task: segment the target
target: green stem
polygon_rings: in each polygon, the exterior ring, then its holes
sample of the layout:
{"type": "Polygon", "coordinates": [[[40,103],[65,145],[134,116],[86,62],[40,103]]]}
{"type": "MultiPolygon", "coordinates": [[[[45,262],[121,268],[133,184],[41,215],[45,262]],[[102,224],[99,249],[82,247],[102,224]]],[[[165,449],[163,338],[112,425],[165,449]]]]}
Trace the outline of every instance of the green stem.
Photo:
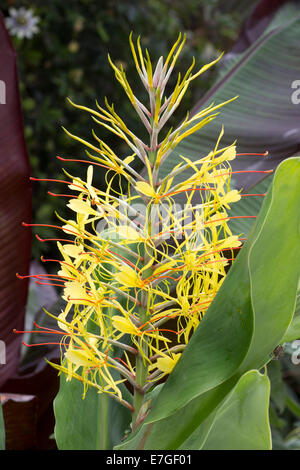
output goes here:
{"type": "Polygon", "coordinates": [[[110,442],[109,433],[109,398],[105,393],[101,394],[101,395],[99,399],[101,404],[99,408],[100,408],[100,411],[101,415],[99,418],[101,423],[100,426],[101,427],[100,434],[100,450],[108,450],[110,446],[109,447],[110,442]]]}
{"type": "MultiPolygon", "coordinates": [[[[136,358],[136,375],[135,380],[138,387],[135,387],[134,392],[134,399],[133,401],[134,409],[132,421],[133,429],[137,422],[137,418],[145,399],[145,393],[143,389],[147,383],[148,367],[140,353],[136,358]]],[[[148,310],[148,294],[143,290],[141,297],[141,301],[139,311],[139,319],[142,325],[148,322],[151,314],[148,310]]],[[[145,245],[142,253],[145,265],[148,263],[152,255],[152,248],[149,246],[147,251],[145,245]]],[[[151,223],[151,203],[147,208],[146,224],[148,225],[148,233],[150,237],[152,232],[151,223]]],[[[144,357],[148,357],[148,346],[146,337],[144,337],[142,341],[140,339],[140,344],[144,357]]],[[[148,154],[149,160],[151,165],[154,166],[157,156],[157,151],[150,150],[148,154]]],[[[155,131],[153,117],[150,121],[151,126],[150,139],[150,145],[151,147],[152,136],[155,131]]],[[[150,266],[144,273],[144,279],[152,275],[152,269],[150,266]]]]}
{"type": "Polygon", "coordinates": [[[140,409],[143,404],[145,395],[145,392],[141,390],[145,386],[147,377],[147,366],[145,366],[143,360],[141,356],[137,356],[136,361],[136,382],[139,386],[140,388],[139,389],[135,388],[134,393],[134,398],[133,402],[134,410],[132,420],[133,427],[135,426],[136,422],[140,409]]]}

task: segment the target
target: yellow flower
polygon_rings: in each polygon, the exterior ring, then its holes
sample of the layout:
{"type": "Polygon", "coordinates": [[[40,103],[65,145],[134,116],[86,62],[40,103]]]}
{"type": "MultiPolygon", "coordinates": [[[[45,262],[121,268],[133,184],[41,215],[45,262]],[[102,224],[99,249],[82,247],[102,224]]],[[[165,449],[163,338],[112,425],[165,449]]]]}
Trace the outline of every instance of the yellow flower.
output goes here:
{"type": "Polygon", "coordinates": [[[180,359],[181,355],[180,353],[171,353],[171,355],[158,358],[156,362],[150,366],[149,367],[150,371],[156,368],[163,372],[165,374],[170,374],[173,369],[178,361],[180,359]]]}

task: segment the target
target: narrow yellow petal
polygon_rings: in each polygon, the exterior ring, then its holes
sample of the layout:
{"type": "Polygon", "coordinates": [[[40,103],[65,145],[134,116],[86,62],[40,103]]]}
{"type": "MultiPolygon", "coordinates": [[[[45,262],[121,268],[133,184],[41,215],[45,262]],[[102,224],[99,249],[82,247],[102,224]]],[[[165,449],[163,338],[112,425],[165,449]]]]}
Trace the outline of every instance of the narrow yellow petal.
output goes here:
{"type": "Polygon", "coordinates": [[[141,333],[133,323],[127,318],[115,315],[112,319],[113,326],[119,331],[126,334],[141,335],[141,333]]]}
{"type": "Polygon", "coordinates": [[[156,197],[157,195],[154,189],[149,183],[145,182],[137,182],[136,185],[136,189],[141,193],[147,196],[152,197],[156,197]]]}

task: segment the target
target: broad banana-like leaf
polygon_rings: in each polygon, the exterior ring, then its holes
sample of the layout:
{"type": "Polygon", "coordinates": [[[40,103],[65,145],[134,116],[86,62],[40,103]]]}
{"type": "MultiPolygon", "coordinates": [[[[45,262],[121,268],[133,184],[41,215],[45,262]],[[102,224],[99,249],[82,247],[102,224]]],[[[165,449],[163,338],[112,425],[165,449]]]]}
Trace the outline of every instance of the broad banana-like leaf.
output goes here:
{"type": "Polygon", "coordinates": [[[199,441],[196,448],[200,448],[201,444],[209,430],[209,426],[205,426],[205,420],[212,414],[217,412],[217,408],[242,375],[253,369],[259,369],[271,359],[273,351],[287,330],[293,316],[300,271],[299,259],[300,253],[299,211],[300,189],[300,158],[291,158],[281,163],[277,170],[256,222],[245,245],[230,270],[221,288],[190,341],[185,351],[158,395],[149,414],[140,429],[121,445],[116,447],[120,449],[149,448],[147,449],[178,448],[188,439],[189,435],[199,427],[199,441]],[[280,276],[278,276],[278,266],[280,266],[280,276]]]}
{"type": "MultiPolygon", "coordinates": [[[[216,105],[238,95],[237,99],[222,108],[219,116],[200,130],[184,139],[174,150],[161,169],[162,176],[169,174],[174,165],[182,161],[180,155],[196,160],[208,154],[213,147],[224,123],[224,136],[221,143],[225,146],[237,141],[238,153],[262,153],[268,150],[269,155],[265,157],[249,156],[238,156],[233,163],[233,171],[265,170],[274,169],[283,160],[295,154],[300,148],[300,134],[297,125],[300,118],[300,107],[297,101],[295,80],[300,76],[300,63],[298,59],[300,52],[299,30],[300,26],[300,8],[298,3],[288,3],[279,9],[266,30],[254,42],[250,47],[227,64],[221,77],[214,87],[196,104],[190,116],[214,102],[216,105]]],[[[259,182],[263,175],[256,173],[235,173],[233,183],[236,187],[246,189],[259,182]]]]}

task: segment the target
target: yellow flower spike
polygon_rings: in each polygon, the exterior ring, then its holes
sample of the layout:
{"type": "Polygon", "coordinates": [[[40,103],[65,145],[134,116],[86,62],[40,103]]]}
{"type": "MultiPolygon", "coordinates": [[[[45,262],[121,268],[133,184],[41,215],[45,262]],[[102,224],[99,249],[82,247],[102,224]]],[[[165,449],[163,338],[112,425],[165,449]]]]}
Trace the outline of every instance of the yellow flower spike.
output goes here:
{"type": "Polygon", "coordinates": [[[61,259],[58,270],[66,307],[57,317],[58,325],[64,334],[65,354],[61,365],[54,366],[69,378],[82,381],[84,396],[90,386],[95,387],[99,393],[106,393],[133,411],[133,426],[136,422],[145,395],[139,391],[146,391],[165,375],[171,373],[181,354],[181,347],[187,343],[219,290],[226,275],[226,266],[230,261],[224,256],[224,252],[240,248],[241,242],[228,226],[230,205],[241,198],[238,191],[229,187],[232,173],[230,164],[237,154],[235,144],[221,148],[220,142],[224,132],[223,127],[212,151],[192,161],[186,154],[161,181],[159,175],[160,168],[181,141],[199,130],[217,116],[220,108],[234,99],[216,105],[212,104],[191,117],[188,112],[179,126],[169,129],[161,136],[162,129],[181,102],[190,83],[220,59],[220,57],[194,72],[195,58],[184,74],[179,74],[173,92],[164,98],[167,83],[186,40],[185,36],[179,35],[166,58],[159,57],[154,68],[147,49],[143,53],[140,36],[134,45],[132,32],[129,39],[134,64],[147,93],[147,104],[138,100],[131,89],[122,66],[118,66],[107,56],[116,79],[120,83],[148,132],[147,142],[142,142],[129,128],[106,98],[104,108],[96,102],[96,110],[70,103],[76,108],[89,113],[95,122],[123,140],[130,147],[123,160],[92,130],[93,144],[64,130],[67,134],[85,147],[86,157],[92,160],[86,171],[86,180],[71,175],[64,171],[72,194],[66,206],[73,212],[68,221],[60,218],[62,231],[68,235],[69,242],[58,243],[61,259]],[[93,169],[99,169],[105,172],[106,190],[97,189],[93,184],[93,169]],[[127,379],[133,387],[134,393],[130,403],[125,403],[119,386],[127,379]],[[123,345],[124,355],[117,360],[112,350],[123,346],[119,339],[125,336],[130,345],[123,345]],[[133,161],[136,156],[142,161],[146,171],[142,173],[136,169],[133,161]],[[185,207],[177,208],[177,200],[185,199],[185,207]],[[171,318],[176,325],[171,332],[167,323],[171,318]]]}

